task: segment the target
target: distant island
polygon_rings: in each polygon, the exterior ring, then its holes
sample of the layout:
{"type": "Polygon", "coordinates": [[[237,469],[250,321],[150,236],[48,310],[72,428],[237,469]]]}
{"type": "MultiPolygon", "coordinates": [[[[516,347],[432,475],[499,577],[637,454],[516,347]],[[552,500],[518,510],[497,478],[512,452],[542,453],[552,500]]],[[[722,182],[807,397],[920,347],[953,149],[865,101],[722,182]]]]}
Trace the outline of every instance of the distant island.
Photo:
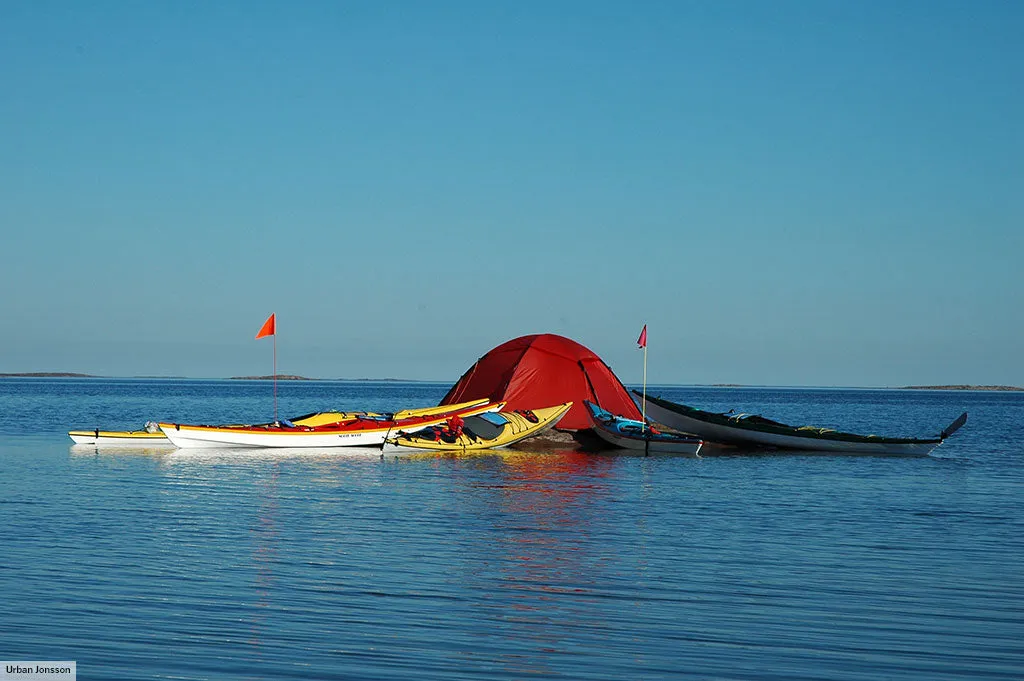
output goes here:
{"type": "Polygon", "coordinates": [[[337,379],[337,380],[344,381],[374,382],[429,382],[434,382],[417,379],[383,378],[368,378],[346,379],[337,379]]]}
{"type": "Polygon", "coordinates": [[[27,373],[0,373],[0,377],[47,377],[45,378],[57,377],[66,378],[64,377],[83,378],[97,378],[98,376],[88,374],[65,372],[29,372],[27,373]]]}
{"type": "MultiPolygon", "coordinates": [[[[70,372],[22,372],[18,373],[0,373],[0,378],[125,378],[148,379],[199,380],[225,380],[221,378],[207,379],[198,379],[185,376],[166,376],[146,375],[130,377],[116,377],[70,372]]],[[[447,383],[447,381],[433,381],[417,379],[385,378],[314,378],[297,375],[285,374],[279,374],[276,379],[288,381],[325,381],[348,382],[383,382],[406,383],[447,383]]],[[[249,376],[230,376],[227,380],[272,380],[274,375],[253,375],[249,376]]]]}
{"type": "Polygon", "coordinates": [[[905,386],[899,389],[914,390],[960,390],[983,391],[1024,391],[1024,388],[1015,386],[997,385],[935,385],[931,386],[905,386]]]}
{"type": "MultiPolygon", "coordinates": [[[[1024,392],[1024,387],[1005,385],[984,385],[951,384],[947,385],[916,385],[897,387],[888,389],[911,390],[987,391],[1024,392]]],[[[327,381],[350,382],[442,383],[444,382],[415,379],[383,378],[348,378],[320,379],[291,374],[279,374],[276,379],[284,381],[327,381]]],[[[23,372],[19,373],[0,373],[0,378],[110,378],[91,374],[71,372],[23,372]]],[[[228,380],[274,380],[274,375],[231,376],[228,380]]],[[[720,383],[707,385],[707,387],[726,388],[753,387],[742,384],[720,383]]],[[[137,376],[137,378],[192,380],[187,377],[155,376],[137,376]]]]}
{"type": "MultiPolygon", "coordinates": [[[[327,378],[329,379],[307,377],[296,375],[279,374],[276,379],[281,380],[308,381],[360,382],[384,382],[407,383],[445,383],[448,381],[427,381],[415,379],[385,378],[327,378]]],[[[261,376],[231,376],[229,380],[271,380],[275,377],[272,375],[263,375],[261,376]]]]}

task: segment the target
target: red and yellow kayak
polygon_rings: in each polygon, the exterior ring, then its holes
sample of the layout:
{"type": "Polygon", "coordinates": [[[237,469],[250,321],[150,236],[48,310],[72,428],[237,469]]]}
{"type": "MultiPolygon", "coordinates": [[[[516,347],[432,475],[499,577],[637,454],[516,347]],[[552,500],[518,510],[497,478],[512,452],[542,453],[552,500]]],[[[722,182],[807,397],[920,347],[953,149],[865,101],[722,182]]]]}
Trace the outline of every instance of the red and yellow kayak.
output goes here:
{"type": "MultiPolygon", "coordinates": [[[[399,432],[412,432],[439,424],[454,416],[463,418],[501,409],[505,402],[476,401],[459,405],[449,405],[439,412],[437,407],[421,410],[429,413],[399,412],[394,415],[363,413],[346,414],[344,419],[318,425],[312,425],[289,422],[259,425],[236,425],[218,426],[179,424],[162,422],[158,424],[171,443],[180,448],[261,447],[380,447],[389,435],[399,432]]],[[[343,413],[331,412],[337,416],[343,413]]]]}

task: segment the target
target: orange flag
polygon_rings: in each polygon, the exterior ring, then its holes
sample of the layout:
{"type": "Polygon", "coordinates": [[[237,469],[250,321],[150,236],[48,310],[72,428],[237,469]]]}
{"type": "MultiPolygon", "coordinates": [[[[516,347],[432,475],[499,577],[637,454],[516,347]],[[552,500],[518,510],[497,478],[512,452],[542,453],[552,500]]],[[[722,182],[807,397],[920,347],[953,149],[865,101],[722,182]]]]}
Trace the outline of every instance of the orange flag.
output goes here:
{"type": "Polygon", "coordinates": [[[259,339],[266,336],[273,336],[276,332],[276,324],[275,313],[272,313],[260,329],[255,338],[259,339]]]}
{"type": "Polygon", "coordinates": [[[644,324],[643,328],[639,337],[637,341],[639,348],[645,348],[647,344],[647,333],[646,324],[644,324]]]}

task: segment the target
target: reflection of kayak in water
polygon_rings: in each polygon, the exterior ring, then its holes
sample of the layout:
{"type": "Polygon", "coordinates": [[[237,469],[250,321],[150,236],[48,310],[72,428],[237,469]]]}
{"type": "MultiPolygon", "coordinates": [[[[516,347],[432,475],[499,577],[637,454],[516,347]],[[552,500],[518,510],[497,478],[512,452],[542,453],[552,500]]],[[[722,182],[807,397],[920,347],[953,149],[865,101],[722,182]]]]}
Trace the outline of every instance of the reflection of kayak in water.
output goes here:
{"type": "Polygon", "coordinates": [[[572,401],[555,406],[540,409],[493,412],[449,420],[444,423],[413,433],[407,433],[388,439],[388,443],[393,446],[442,451],[465,451],[504,447],[541,433],[555,426],[573,405],[572,401]]]}
{"type": "Polygon", "coordinates": [[[149,422],[144,430],[126,431],[110,431],[97,429],[91,430],[73,430],[68,433],[75,444],[82,445],[93,445],[158,446],[165,445],[171,447],[171,443],[155,423],[149,422]]]}

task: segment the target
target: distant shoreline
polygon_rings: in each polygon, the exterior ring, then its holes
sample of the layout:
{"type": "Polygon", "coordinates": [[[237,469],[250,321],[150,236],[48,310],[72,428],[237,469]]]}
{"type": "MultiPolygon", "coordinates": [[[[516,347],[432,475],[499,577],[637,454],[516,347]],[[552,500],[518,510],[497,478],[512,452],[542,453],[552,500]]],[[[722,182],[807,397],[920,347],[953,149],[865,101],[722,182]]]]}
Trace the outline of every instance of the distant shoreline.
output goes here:
{"type": "Polygon", "coordinates": [[[89,374],[66,372],[28,372],[26,373],[0,373],[0,377],[28,377],[51,378],[101,378],[98,376],[89,374]]]}
{"type": "Polygon", "coordinates": [[[978,391],[1024,391],[1024,388],[1015,386],[1001,385],[935,385],[931,386],[906,386],[897,389],[910,390],[955,390],[978,391]]]}
{"type": "MultiPolygon", "coordinates": [[[[1008,385],[980,385],[966,384],[891,386],[790,386],[780,385],[774,386],[749,384],[719,383],[717,384],[648,384],[648,388],[666,387],[727,388],[829,389],[904,390],[986,391],[1009,392],[1024,392],[1024,387],[1008,385]]],[[[209,377],[205,378],[194,378],[182,376],[105,376],[73,372],[21,372],[19,373],[0,373],[0,378],[77,378],[100,379],[152,379],[175,380],[274,380],[274,375],[233,376],[226,378],[209,377]]],[[[387,378],[315,378],[289,374],[279,374],[276,379],[284,381],[359,382],[444,384],[452,382],[449,380],[438,380],[387,378]]],[[[628,383],[624,385],[638,387],[639,384],[628,383]]]]}
{"type": "MultiPolygon", "coordinates": [[[[314,378],[295,375],[277,375],[277,380],[308,381],[354,382],[383,382],[406,383],[446,383],[449,381],[438,381],[415,379],[381,378],[314,378]]],[[[260,376],[237,376],[231,377],[226,380],[274,380],[274,375],[264,375],[260,376]]]]}
{"type": "MultiPolygon", "coordinates": [[[[0,373],[0,378],[84,378],[107,379],[148,379],[171,380],[274,380],[274,375],[264,375],[221,377],[160,376],[154,375],[126,376],[109,376],[88,374],[72,372],[20,372],[18,373],[0,373]]],[[[279,374],[277,380],[304,381],[351,382],[434,383],[450,383],[450,379],[438,380],[387,378],[314,378],[295,375],[279,374]]]]}

